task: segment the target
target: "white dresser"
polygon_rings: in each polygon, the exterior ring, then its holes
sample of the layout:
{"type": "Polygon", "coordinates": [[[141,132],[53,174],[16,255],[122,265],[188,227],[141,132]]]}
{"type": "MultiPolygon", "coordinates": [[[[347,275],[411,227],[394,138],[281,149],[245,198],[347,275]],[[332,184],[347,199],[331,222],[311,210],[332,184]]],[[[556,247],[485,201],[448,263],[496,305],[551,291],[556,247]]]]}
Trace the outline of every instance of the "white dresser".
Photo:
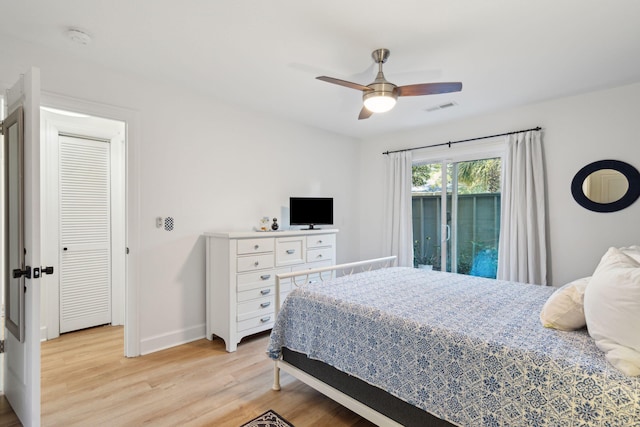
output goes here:
{"type": "MultiPolygon", "coordinates": [[[[227,352],[233,352],[242,338],[271,328],[274,322],[275,288],[275,274],[334,265],[336,261],[336,239],[337,229],[264,232],[206,232],[206,336],[210,341],[216,336],[224,339],[227,352]]],[[[281,302],[291,289],[290,283],[281,283],[281,302]]]]}

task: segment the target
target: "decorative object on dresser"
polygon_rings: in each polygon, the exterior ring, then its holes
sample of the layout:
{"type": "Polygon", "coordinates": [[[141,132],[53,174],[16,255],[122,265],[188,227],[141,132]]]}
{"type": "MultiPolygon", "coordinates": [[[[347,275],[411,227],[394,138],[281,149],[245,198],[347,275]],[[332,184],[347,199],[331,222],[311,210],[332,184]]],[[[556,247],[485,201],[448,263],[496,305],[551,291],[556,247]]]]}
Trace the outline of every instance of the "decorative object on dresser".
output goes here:
{"type": "MultiPolygon", "coordinates": [[[[335,265],[336,257],[336,239],[337,229],[324,229],[320,231],[300,230],[256,232],[206,232],[206,336],[210,341],[215,336],[224,339],[227,352],[236,351],[237,345],[242,338],[272,328],[275,317],[275,275],[335,265]]],[[[291,288],[290,281],[281,284],[280,300],[284,300],[291,288]]]]}
{"type": "Polygon", "coordinates": [[[259,231],[268,231],[269,225],[269,217],[267,216],[265,216],[260,219],[259,231]]]}

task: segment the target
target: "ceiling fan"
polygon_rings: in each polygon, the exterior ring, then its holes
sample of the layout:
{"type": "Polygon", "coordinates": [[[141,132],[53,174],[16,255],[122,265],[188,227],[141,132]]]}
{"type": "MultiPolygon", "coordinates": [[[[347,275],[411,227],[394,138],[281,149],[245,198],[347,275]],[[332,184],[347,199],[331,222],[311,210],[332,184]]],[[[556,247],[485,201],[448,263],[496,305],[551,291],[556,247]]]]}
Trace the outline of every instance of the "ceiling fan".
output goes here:
{"type": "Polygon", "coordinates": [[[462,91],[462,83],[456,82],[427,83],[399,86],[387,81],[383,75],[382,64],[386,62],[390,54],[390,50],[382,48],[372,51],[372,57],[379,67],[377,75],[374,81],[368,85],[364,85],[326,76],[319,76],[315,79],[363,91],[363,101],[364,105],[359,115],[358,119],[360,120],[369,118],[374,113],[379,113],[391,110],[394,106],[398,96],[415,96],[437,94],[462,91]]]}

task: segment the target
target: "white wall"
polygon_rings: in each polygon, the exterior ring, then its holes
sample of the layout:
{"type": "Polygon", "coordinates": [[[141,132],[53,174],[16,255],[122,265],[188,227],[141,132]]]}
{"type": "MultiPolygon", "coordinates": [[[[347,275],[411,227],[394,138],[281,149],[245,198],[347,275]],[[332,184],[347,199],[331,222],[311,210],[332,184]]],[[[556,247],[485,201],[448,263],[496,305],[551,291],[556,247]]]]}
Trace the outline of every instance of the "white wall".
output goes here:
{"type": "MultiPolygon", "coordinates": [[[[361,142],[361,212],[361,236],[360,253],[363,258],[382,255],[380,226],[384,207],[384,195],[378,190],[384,183],[384,157],[381,153],[387,150],[415,147],[541,126],[543,130],[543,143],[547,177],[550,274],[549,282],[557,286],[579,277],[590,275],[607,247],[640,244],[640,200],[627,209],[613,213],[595,213],[580,207],[572,198],[570,188],[572,178],[585,164],[604,159],[622,160],[640,169],[640,129],[637,124],[640,113],[640,83],[622,87],[558,99],[474,118],[452,122],[438,126],[383,136],[361,142]]],[[[452,150],[461,149],[465,144],[453,145],[452,150]]],[[[434,114],[447,114],[445,110],[434,114]]],[[[415,154],[423,154],[423,149],[415,154]]]]}
{"type": "Polygon", "coordinates": [[[71,57],[64,58],[33,46],[0,39],[0,83],[9,84],[32,65],[41,68],[43,91],[135,110],[140,116],[139,174],[140,226],[139,270],[140,274],[140,337],[143,353],[204,336],[205,308],[205,248],[202,233],[209,230],[251,230],[262,216],[278,217],[283,223],[282,210],[290,196],[334,196],[335,227],[341,230],[338,236],[338,262],[358,260],[358,209],[356,201],[358,166],[358,145],[355,140],[282,120],[265,114],[243,110],[150,78],[126,75],[71,57]],[[154,227],[157,216],[175,218],[175,231],[167,232],[154,227]]]}
{"type": "Polygon", "coordinates": [[[140,212],[140,338],[145,352],[204,335],[204,244],[201,232],[214,229],[248,230],[264,215],[280,217],[290,195],[325,195],[335,197],[335,226],[341,229],[338,238],[338,262],[344,262],[381,255],[384,169],[383,150],[444,142],[542,125],[548,181],[551,283],[559,285],[573,278],[589,275],[608,246],[640,244],[640,202],[621,212],[602,214],[586,211],[572,200],[569,185],[574,174],[587,163],[606,158],[625,160],[640,169],[640,132],[635,122],[640,115],[640,84],[556,100],[438,126],[374,138],[362,142],[278,119],[269,115],[243,110],[153,79],[122,74],[83,61],[76,57],[64,58],[37,47],[0,39],[0,85],[8,85],[32,65],[41,68],[44,91],[135,110],[140,116],[139,176],[140,212]],[[155,217],[175,217],[176,229],[170,233],[155,228],[155,217]]]}

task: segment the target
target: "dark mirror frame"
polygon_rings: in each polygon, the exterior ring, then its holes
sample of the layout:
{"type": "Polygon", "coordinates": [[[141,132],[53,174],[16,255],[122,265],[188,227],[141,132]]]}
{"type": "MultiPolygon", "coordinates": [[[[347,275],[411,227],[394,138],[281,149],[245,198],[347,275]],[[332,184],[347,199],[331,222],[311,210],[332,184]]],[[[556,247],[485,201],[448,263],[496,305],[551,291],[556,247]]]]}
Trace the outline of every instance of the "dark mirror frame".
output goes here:
{"type": "Polygon", "coordinates": [[[640,172],[633,166],[627,163],[616,160],[602,160],[591,163],[580,169],[573,179],[571,185],[571,190],[573,197],[578,204],[589,210],[597,212],[615,212],[626,208],[635,202],[640,195],[640,172]],[[628,188],[626,193],[620,199],[610,203],[600,203],[590,200],[584,193],[582,187],[586,178],[592,173],[604,169],[610,169],[615,170],[623,174],[628,181],[628,188]]]}

